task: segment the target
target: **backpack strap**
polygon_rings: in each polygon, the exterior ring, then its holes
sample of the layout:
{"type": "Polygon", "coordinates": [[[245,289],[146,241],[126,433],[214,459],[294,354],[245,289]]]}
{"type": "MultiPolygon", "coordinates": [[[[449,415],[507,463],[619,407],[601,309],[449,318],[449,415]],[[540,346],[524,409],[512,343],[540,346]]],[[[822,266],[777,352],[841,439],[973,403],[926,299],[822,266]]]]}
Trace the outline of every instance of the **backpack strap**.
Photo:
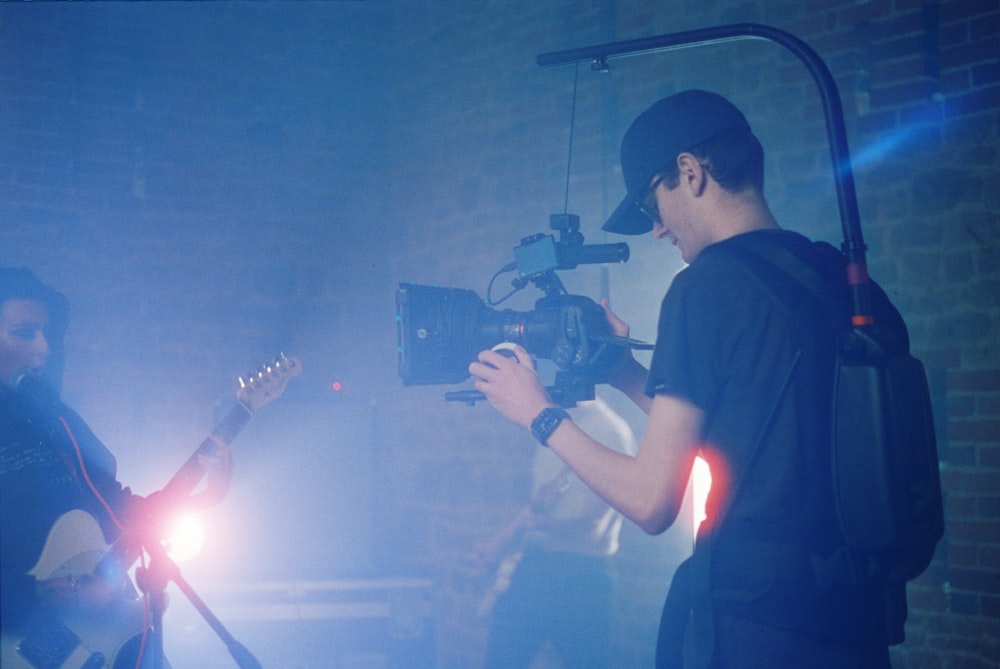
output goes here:
{"type": "MultiPolygon", "coordinates": [[[[716,632],[712,582],[713,565],[716,560],[714,538],[721,532],[730,509],[736,504],[744,489],[743,483],[752,472],[775,416],[783,403],[804,352],[799,348],[782,380],[768,414],[755,441],[745,470],[718,512],[713,533],[699,538],[694,553],[678,570],[675,579],[683,579],[685,584],[672,583],[664,613],[671,613],[678,618],[672,626],[661,620],[660,638],[657,653],[658,667],[682,666],[677,649],[673,654],[673,664],[667,658],[671,655],[665,645],[675,645],[680,636],[678,628],[689,621],[685,611],[690,611],[690,627],[687,650],[695,668],[710,667],[713,659],[716,632]]],[[[722,252],[746,269],[746,273],[768,296],[777,309],[791,321],[796,319],[796,304],[803,298],[803,289],[809,296],[823,297],[827,315],[832,321],[835,313],[835,301],[829,299],[830,290],[820,273],[782,245],[770,243],[756,244],[757,239],[748,238],[718,248],[715,252],[722,252]],[[792,284],[785,279],[788,275],[795,279],[792,284]]],[[[786,555],[777,545],[756,544],[766,551],[768,565],[779,572],[791,568],[774,560],[780,556],[792,561],[805,559],[802,554],[786,555]]]]}
{"type": "MultiPolygon", "coordinates": [[[[832,332],[844,330],[849,323],[845,315],[840,312],[836,291],[839,286],[832,285],[817,268],[784,244],[769,242],[753,234],[747,234],[729,238],[723,247],[729,255],[749,269],[755,279],[781,310],[787,311],[790,300],[790,289],[784,280],[790,278],[824,305],[832,332]]],[[[823,242],[809,242],[809,248],[820,257],[833,258],[843,258],[843,253],[823,242]]]]}
{"type": "MultiPolygon", "coordinates": [[[[692,556],[689,574],[693,596],[691,607],[694,633],[693,640],[696,661],[695,669],[711,666],[715,636],[715,620],[711,574],[714,560],[714,539],[711,533],[700,538],[692,556]]],[[[734,505],[744,489],[742,483],[754,466],[766,436],[769,431],[775,415],[783,402],[801,358],[801,350],[795,356],[785,376],[777,396],[755,441],[747,467],[743,475],[734,485],[733,490],[719,510],[716,520],[716,534],[725,521],[729,511],[734,505]]]]}

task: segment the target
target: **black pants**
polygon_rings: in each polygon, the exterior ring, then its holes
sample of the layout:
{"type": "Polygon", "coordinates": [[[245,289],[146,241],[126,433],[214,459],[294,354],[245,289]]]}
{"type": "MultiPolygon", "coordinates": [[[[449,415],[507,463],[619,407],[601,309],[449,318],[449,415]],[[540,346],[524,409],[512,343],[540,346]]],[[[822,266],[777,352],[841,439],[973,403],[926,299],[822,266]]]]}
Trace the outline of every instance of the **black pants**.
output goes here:
{"type": "Polygon", "coordinates": [[[692,614],[695,598],[689,579],[690,562],[685,562],[678,568],[666,599],[661,617],[656,653],[656,669],[891,669],[888,648],[884,643],[831,641],[799,632],[784,630],[743,618],[712,612],[711,638],[697,635],[695,619],[692,614]]]}
{"type": "Polygon", "coordinates": [[[613,588],[613,559],[528,549],[514,573],[509,589],[498,601],[492,615],[485,665],[486,669],[527,669],[546,642],[550,641],[567,669],[606,669],[610,664],[610,638],[613,588]]]}

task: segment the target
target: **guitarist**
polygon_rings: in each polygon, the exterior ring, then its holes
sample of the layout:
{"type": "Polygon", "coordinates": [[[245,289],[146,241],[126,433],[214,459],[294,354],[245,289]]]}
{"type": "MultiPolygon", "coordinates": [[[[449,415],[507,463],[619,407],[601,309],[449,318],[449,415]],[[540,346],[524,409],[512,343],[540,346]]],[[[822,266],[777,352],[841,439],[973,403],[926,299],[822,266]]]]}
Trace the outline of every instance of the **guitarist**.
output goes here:
{"type": "MultiPolygon", "coordinates": [[[[124,533],[151,536],[160,513],[155,494],[144,499],[117,481],[115,458],[74,411],[61,402],[58,395],[63,363],[63,340],[68,324],[68,302],[63,295],[39,281],[29,269],[0,267],[0,554],[2,615],[0,621],[4,638],[19,638],[32,626],[28,623],[49,613],[67,610],[100,611],[133,590],[125,574],[130,558],[121,559],[117,570],[99,549],[50,574],[40,573],[41,557],[50,531],[61,516],[79,508],[94,517],[100,528],[96,533],[97,546],[80,546],[84,549],[104,548],[99,544],[114,544],[124,533]]],[[[201,501],[215,504],[225,495],[232,469],[229,447],[221,445],[214,457],[204,461],[210,479],[201,501]]]]}
{"type": "MultiPolygon", "coordinates": [[[[514,520],[477,550],[481,563],[495,563],[503,552],[509,557],[505,564],[515,564],[511,575],[501,566],[497,590],[502,590],[491,614],[485,669],[527,669],[546,643],[552,645],[566,669],[605,669],[611,664],[609,655],[613,578],[613,555],[617,552],[622,516],[593,493],[548,449],[538,448],[533,465],[533,495],[514,520]]],[[[607,443],[630,455],[636,453],[636,440],[628,424],[601,399],[578,403],[570,412],[576,422],[581,422],[607,443]]]]}

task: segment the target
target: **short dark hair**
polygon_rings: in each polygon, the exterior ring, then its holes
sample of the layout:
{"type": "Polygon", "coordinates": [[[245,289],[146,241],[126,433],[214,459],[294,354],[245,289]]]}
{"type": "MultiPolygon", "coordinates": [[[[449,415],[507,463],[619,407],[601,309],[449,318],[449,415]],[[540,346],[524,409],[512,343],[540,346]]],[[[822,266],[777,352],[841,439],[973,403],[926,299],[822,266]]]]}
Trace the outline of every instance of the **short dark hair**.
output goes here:
{"type": "MultiPolygon", "coordinates": [[[[762,194],[764,185],[764,157],[763,148],[756,136],[746,128],[735,128],[719,134],[691,148],[688,152],[695,156],[716,182],[726,191],[735,193],[751,188],[762,194]]],[[[669,189],[676,188],[679,183],[679,169],[675,161],[659,172],[669,189]]]]}

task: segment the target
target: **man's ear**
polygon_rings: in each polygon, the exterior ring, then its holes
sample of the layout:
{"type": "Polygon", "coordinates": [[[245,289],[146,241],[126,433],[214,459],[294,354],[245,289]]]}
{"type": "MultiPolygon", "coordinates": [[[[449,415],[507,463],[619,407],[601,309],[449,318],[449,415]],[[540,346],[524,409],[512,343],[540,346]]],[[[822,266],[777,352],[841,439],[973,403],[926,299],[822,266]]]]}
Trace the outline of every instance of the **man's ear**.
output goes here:
{"type": "Polygon", "coordinates": [[[707,175],[703,166],[700,162],[693,154],[684,152],[678,155],[677,161],[681,183],[687,185],[695,196],[701,196],[706,186],[707,175]]]}

